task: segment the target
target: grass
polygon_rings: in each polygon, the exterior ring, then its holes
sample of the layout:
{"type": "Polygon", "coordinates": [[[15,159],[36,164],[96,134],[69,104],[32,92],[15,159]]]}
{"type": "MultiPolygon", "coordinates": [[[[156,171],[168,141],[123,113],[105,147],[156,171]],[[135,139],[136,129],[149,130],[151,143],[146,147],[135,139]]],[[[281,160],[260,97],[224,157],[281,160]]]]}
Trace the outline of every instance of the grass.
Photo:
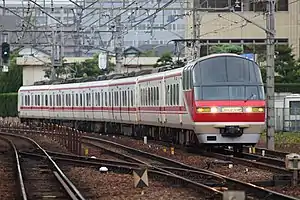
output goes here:
{"type": "MultiPolygon", "coordinates": [[[[300,133],[298,132],[277,132],[279,133],[275,133],[275,149],[285,151],[298,153],[300,149],[300,133]]],[[[266,147],[266,133],[262,133],[261,136],[258,146],[266,147]]]]}

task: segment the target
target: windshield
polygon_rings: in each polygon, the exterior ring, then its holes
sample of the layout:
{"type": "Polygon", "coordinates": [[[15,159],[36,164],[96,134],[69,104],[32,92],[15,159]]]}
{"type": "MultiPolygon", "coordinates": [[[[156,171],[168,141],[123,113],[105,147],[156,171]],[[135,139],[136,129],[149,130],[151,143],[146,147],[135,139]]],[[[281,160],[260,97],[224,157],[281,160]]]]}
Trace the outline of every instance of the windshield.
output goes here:
{"type": "Polygon", "coordinates": [[[264,100],[264,91],[263,86],[204,86],[200,87],[195,87],[194,90],[195,96],[195,100],[264,100]]]}
{"type": "Polygon", "coordinates": [[[194,86],[207,85],[235,85],[256,84],[262,84],[262,81],[259,66],[254,62],[250,60],[243,58],[231,56],[221,56],[207,59],[197,63],[194,69],[194,86]]]}

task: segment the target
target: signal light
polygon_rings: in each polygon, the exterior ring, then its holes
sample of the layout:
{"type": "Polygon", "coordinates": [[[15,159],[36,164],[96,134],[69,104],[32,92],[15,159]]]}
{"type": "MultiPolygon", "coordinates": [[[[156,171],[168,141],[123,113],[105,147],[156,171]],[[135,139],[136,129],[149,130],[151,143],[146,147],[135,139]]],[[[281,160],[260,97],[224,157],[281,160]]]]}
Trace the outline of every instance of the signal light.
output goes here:
{"type": "Polygon", "coordinates": [[[7,64],[9,60],[10,52],[10,46],[7,42],[3,42],[2,45],[2,54],[1,56],[3,60],[4,61],[2,62],[7,64]]]}

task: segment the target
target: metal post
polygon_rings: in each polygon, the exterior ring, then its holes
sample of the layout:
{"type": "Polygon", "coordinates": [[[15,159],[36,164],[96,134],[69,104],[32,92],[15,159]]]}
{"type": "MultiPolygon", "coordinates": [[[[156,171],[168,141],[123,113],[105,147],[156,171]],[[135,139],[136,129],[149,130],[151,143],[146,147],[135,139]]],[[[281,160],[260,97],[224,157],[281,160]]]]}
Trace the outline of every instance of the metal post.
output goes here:
{"type": "Polygon", "coordinates": [[[194,43],[193,44],[193,59],[199,58],[200,56],[201,45],[200,40],[200,31],[201,21],[202,17],[200,11],[197,10],[197,6],[200,4],[196,4],[196,0],[193,0],[193,34],[193,39],[195,39],[194,43]]]}
{"type": "Polygon", "coordinates": [[[266,26],[268,31],[267,34],[267,148],[269,149],[274,150],[275,146],[274,142],[275,124],[275,116],[274,87],[275,65],[274,61],[275,51],[275,45],[274,41],[275,35],[275,18],[274,14],[275,10],[275,0],[268,0],[267,3],[267,9],[266,26]]]}
{"type": "Polygon", "coordinates": [[[115,70],[117,73],[121,73],[122,62],[123,56],[123,40],[122,31],[121,16],[117,16],[115,20],[116,35],[115,36],[115,48],[116,62],[116,66],[115,70]]]}

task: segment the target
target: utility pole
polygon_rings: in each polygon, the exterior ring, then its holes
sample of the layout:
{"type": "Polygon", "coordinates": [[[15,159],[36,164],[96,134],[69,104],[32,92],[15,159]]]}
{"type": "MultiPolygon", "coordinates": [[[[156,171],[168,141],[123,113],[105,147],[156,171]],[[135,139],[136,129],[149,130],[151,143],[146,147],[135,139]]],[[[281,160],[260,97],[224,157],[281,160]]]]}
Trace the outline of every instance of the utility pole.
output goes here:
{"type": "Polygon", "coordinates": [[[275,0],[267,0],[267,8],[266,27],[268,31],[267,34],[267,148],[273,150],[275,149],[274,139],[275,129],[275,112],[274,91],[274,87],[275,65],[275,61],[274,63],[275,55],[275,17],[274,15],[275,11],[275,0]]]}
{"type": "Polygon", "coordinates": [[[116,66],[115,71],[118,73],[122,72],[121,71],[123,55],[123,42],[121,18],[121,16],[117,16],[115,20],[115,29],[116,29],[114,41],[115,47],[116,62],[116,66]]]}
{"type": "MultiPolygon", "coordinates": [[[[197,38],[197,28],[196,13],[196,8],[195,6],[196,0],[191,1],[193,2],[192,5],[192,25],[193,39],[196,40],[197,38]]],[[[195,41],[193,42],[192,57],[194,59],[196,59],[196,51],[197,51],[196,49],[197,45],[196,47],[196,43],[195,41]]]]}
{"type": "Polygon", "coordinates": [[[199,7],[200,4],[198,3],[197,5],[196,0],[193,0],[192,13],[193,26],[192,28],[194,43],[193,41],[193,46],[192,55],[193,59],[199,58],[200,56],[201,46],[200,39],[200,35],[201,21],[202,17],[201,12],[198,7],[199,7]]]}

